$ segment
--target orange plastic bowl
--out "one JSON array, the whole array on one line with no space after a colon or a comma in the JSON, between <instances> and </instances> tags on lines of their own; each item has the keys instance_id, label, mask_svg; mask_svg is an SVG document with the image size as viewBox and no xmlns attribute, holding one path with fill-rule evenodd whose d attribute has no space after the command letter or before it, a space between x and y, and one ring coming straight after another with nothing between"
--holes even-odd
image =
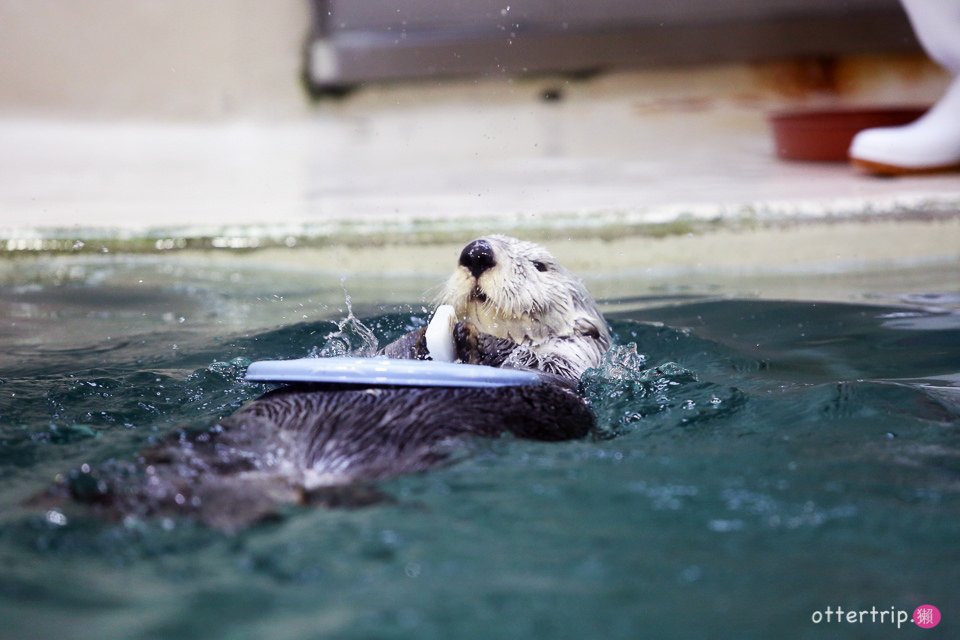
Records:
<instances>
[{"instance_id":1,"label":"orange plastic bowl","mask_svg":"<svg viewBox=\"0 0 960 640\"><path fill-rule=\"evenodd\" d=\"M780 159L798 161L842 162L848 160L848 150L853 137L861 130L874 127L897 126L909 123L923 115L928 108L913 106L909 107L804 111L779 113L770 116L776 148L776 154Z\"/></svg>"}]
</instances>

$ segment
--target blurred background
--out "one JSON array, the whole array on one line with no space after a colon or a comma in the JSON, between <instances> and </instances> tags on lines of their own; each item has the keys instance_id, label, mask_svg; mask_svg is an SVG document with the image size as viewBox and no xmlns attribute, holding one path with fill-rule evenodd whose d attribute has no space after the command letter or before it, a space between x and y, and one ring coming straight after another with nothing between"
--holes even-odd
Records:
<instances>
[{"instance_id":1,"label":"blurred background","mask_svg":"<svg viewBox=\"0 0 960 640\"><path fill-rule=\"evenodd\" d=\"M472 77L503 78L557 73L586 78L602 72L727 63L755 64L775 60L795 62L794 76L782 80L808 84L795 90L840 90L839 82L858 79L845 58L858 54L920 54L918 44L896 0L797 0L714 2L690 0L666 3L613 0L586 3L567 0L478 1L361 3L332 0L287 0L266 4L248 0L218 0L214 2L94 0L82 3L5 0L0 5L0 54L4 80L0 95L5 114L81 117L201 118L257 116L271 118L311 113L304 94L332 94L367 83ZM742 86L744 94L758 88Z\"/></svg>"},{"instance_id":2,"label":"blurred background","mask_svg":"<svg viewBox=\"0 0 960 640\"><path fill-rule=\"evenodd\" d=\"M644 239L646 250L614 252L633 268L669 264L703 268L704 249L669 246L695 233L737 230L758 233L785 222L872 217L913 223L936 214L938 227L918 227L915 252L940 256L956 237L957 184L954 176L876 180L855 174L845 163L785 162L777 157L767 117L785 111L830 107L928 105L942 95L948 76L922 52L897 0L761 0L651 2L558 0L358 3L333 0L217 1L147 0L0 0L0 240L9 252L74 252L100 246L128 251L332 245L453 243L491 229L539 238ZM876 227L854 233L887 233L850 249L843 262L870 261L902 251L903 228ZM720 263L760 252L772 243L761 234L751 252L710 250ZM791 260L820 265L837 252L821 253L815 240ZM783 259L779 248L759 261Z\"/></svg>"}]
</instances>

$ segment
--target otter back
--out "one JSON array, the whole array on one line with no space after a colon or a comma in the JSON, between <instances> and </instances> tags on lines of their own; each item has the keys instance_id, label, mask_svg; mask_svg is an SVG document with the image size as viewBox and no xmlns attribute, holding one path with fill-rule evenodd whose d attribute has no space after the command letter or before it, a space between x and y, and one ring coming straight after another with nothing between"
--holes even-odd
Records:
<instances>
[{"instance_id":1,"label":"otter back","mask_svg":"<svg viewBox=\"0 0 960 640\"><path fill-rule=\"evenodd\" d=\"M364 505L384 498L370 483L401 474L419 472L451 462L463 448L464 440L473 437L495 438L508 433L523 438L552 441L583 437L593 428L593 416L584 402L568 383L546 376L541 384L521 387L485 388L366 387L357 388L317 385L287 386L265 394L209 429L179 431L160 443L141 452L136 462L109 462L97 468L73 471L38 500L43 504L70 499L87 504L106 517L188 517L227 531L276 516L283 504Z\"/></svg>"}]
</instances>

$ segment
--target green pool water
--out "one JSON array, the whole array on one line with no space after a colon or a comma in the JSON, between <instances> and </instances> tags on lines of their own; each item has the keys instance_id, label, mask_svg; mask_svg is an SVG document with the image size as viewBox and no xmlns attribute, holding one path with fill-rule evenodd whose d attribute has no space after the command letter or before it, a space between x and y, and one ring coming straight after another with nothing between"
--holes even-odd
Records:
<instances>
[{"instance_id":1,"label":"green pool water","mask_svg":"<svg viewBox=\"0 0 960 640\"><path fill-rule=\"evenodd\" d=\"M103 259L9 268L0 285L0 638L811 638L960 637L960 297L955 290L914 289L873 301L861 291L842 304L735 297L738 291L651 291L618 298L616 282L597 282L617 343L604 366L585 375L583 390L598 417L599 432L587 440L553 444L504 439L474 444L471 456L452 467L383 483L390 502L356 510L291 509L283 520L230 536L177 520L102 522L78 508L37 511L22 503L67 469L133 455L144 445L182 425L202 425L229 413L268 388L240 380L249 361L351 350L360 338L346 318L345 291L353 297L353 313L383 341L425 320L421 294L434 280L352 281L289 270L238 270L220 265ZM888 621L826 622L825 610L908 612L925 603L938 606L944 619L933 631Z\"/></svg>"}]
</instances>

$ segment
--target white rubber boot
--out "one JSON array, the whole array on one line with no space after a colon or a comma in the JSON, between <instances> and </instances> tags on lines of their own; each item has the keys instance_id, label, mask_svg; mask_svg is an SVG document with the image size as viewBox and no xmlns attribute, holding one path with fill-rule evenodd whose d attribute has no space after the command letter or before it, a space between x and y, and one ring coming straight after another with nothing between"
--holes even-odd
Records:
<instances>
[{"instance_id":1,"label":"white rubber boot","mask_svg":"<svg viewBox=\"0 0 960 640\"><path fill-rule=\"evenodd\" d=\"M960 0L902 0L917 36L930 56L946 68L955 77L945 95L921 118L905 126L870 129L861 132L854 137L849 152L853 164L871 173L891 175L909 173L924 173L960 169Z\"/></svg>"}]
</instances>

